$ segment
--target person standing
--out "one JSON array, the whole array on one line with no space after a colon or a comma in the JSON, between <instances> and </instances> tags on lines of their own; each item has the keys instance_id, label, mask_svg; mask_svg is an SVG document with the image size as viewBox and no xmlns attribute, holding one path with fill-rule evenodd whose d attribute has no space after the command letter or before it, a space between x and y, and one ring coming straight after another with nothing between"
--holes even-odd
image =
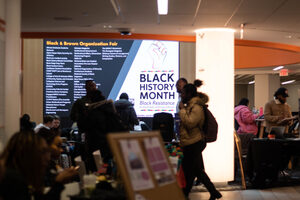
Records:
<instances>
[{"instance_id":1,"label":"person standing","mask_svg":"<svg viewBox=\"0 0 300 200\"><path fill-rule=\"evenodd\" d=\"M70 117L73 122L77 122L78 130L79 128L80 133L84 133L86 127L83 126L87 123L85 123L86 115L86 104L91 103L91 92L97 90L96 83L92 80L86 80L85 83L86 95L81 98L76 100L72 106L70 114Z\"/></svg>"},{"instance_id":2,"label":"person standing","mask_svg":"<svg viewBox=\"0 0 300 200\"><path fill-rule=\"evenodd\" d=\"M176 88L179 95L179 96L176 108L176 113L178 113L180 109L180 106L182 106L181 103L181 94L184 86L188 83L186 79L182 77L176 82Z\"/></svg>"},{"instance_id":3,"label":"person standing","mask_svg":"<svg viewBox=\"0 0 300 200\"><path fill-rule=\"evenodd\" d=\"M123 125L119 116L116 112L114 105L112 100L106 100L106 99L99 90L95 90L91 92L91 103L87 105L88 115L87 113L86 128L86 134L87 156L87 169L93 172L97 170L92 153L97 150L100 150L104 162L107 163L111 162L112 156L107 139L107 134L114 132L120 132L127 131Z\"/></svg>"},{"instance_id":4,"label":"person standing","mask_svg":"<svg viewBox=\"0 0 300 200\"><path fill-rule=\"evenodd\" d=\"M202 151L205 149L206 145L203 129L205 118L203 106L206 106L207 98L200 98L200 96L197 92L197 87L193 84L186 84L183 89L181 94L183 106L180 110L179 113L181 121L180 126L180 144L183 149L183 155L182 165L184 173L186 180L186 187L182 190L187 198L193 185L194 179L197 177L203 183L210 193L210 200L218 199L222 197L221 193L218 191L210 180L204 169L202 154Z\"/></svg>"},{"instance_id":5,"label":"person standing","mask_svg":"<svg viewBox=\"0 0 300 200\"><path fill-rule=\"evenodd\" d=\"M124 125L128 126L129 130L134 130L134 125L138 125L139 123L135 110L132 103L128 100L129 98L127 93L122 93L119 98L119 100L115 101L114 104L118 114L119 114L122 121Z\"/></svg>"},{"instance_id":6,"label":"person standing","mask_svg":"<svg viewBox=\"0 0 300 200\"><path fill-rule=\"evenodd\" d=\"M285 133L288 133L288 127L293 124L292 123L292 117L291 110L290 106L286 103L287 99L287 97L289 97L287 88L281 87L274 93L274 99L266 103L264 111L264 116L266 123L266 133L270 133L272 125L273 126L286 126Z\"/></svg>"}]
</instances>

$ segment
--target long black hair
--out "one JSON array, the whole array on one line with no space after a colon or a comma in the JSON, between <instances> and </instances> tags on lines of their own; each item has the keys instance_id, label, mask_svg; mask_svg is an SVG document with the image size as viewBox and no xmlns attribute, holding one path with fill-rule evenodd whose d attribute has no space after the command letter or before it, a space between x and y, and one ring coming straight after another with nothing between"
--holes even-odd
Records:
<instances>
[{"instance_id":1,"label":"long black hair","mask_svg":"<svg viewBox=\"0 0 300 200\"><path fill-rule=\"evenodd\" d=\"M248 106L249 102L250 101L246 98L242 98L239 103L238 105L241 105Z\"/></svg>"}]
</instances>

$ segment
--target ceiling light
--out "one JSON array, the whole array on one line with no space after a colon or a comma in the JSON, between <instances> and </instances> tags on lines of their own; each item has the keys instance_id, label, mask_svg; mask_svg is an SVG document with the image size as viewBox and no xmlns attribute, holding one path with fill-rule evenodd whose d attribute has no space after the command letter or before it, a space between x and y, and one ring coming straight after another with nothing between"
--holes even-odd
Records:
<instances>
[{"instance_id":1,"label":"ceiling light","mask_svg":"<svg viewBox=\"0 0 300 200\"><path fill-rule=\"evenodd\" d=\"M285 67L283 66L279 66L277 67L272 70L276 71L281 69Z\"/></svg>"},{"instance_id":2,"label":"ceiling light","mask_svg":"<svg viewBox=\"0 0 300 200\"><path fill-rule=\"evenodd\" d=\"M254 84L255 83L254 79L253 81L251 81L247 84Z\"/></svg>"},{"instance_id":3,"label":"ceiling light","mask_svg":"<svg viewBox=\"0 0 300 200\"><path fill-rule=\"evenodd\" d=\"M280 83L283 85L289 84L295 82L295 80L289 80L291 81L287 81Z\"/></svg>"},{"instance_id":4,"label":"ceiling light","mask_svg":"<svg viewBox=\"0 0 300 200\"><path fill-rule=\"evenodd\" d=\"M119 3L114 0L110 0L110 1L115 12L118 17L120 13L120 8L118 4Z\"/></svg>"},{"instance_id":5,"label":"ceiling light","mask_svg":"<svg viewBox=\"0 0 300 200\"><path fill-rule=\"evenodd\" d=\"M157 0L158 12L159 15L167 15L168 13L168 0Z\"/></svg>"},{"instance_id":6,"label":"ceiling light","mask_svg":"<svg viewBox=\"0 0 300 200\"><path fill-rule=\"evenodd\" d=\"M244 37L244 25L246 24L241 24L240 27L240 39L243 39Z\"/></svg>"}]
</instances>

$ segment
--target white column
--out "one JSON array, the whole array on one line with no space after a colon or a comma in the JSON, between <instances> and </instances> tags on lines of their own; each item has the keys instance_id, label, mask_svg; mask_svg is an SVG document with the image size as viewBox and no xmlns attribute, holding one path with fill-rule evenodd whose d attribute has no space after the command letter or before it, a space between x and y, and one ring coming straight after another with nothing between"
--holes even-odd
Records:
<instances>
[{"instance_id":1,"label":"white column","mask_svg":"<svg viewBox=\"0 0 300 200\"><path fill-rule=\"evenodd\" d=\"M0 152L3 148L4 134L4 70L5 60L4 62L5 54L5 23L6 25L5 18L5 0L0 0Z\"/></svg>"},{"instance_id":2,"label":"white column","mask_svg":"<svg viewBox=\"0 0 300 200\"><path fill-rule=\"evenodd\" d=\"M203 154L204 158L205 169L212 181L217 182L225 182L233 180L234 176L234 139L233 135L234 127L234 31L231 29L220 29L213 28L209 29L201 29L197 31L196 40L196 78L204 81L204 85L199 90L209 95L209 108L216 118L219 126L218 137L216 142L208 144Z\"/></svg>"},{"instance_id":3,"label":"white column","mask_svg":"<svg viewBox=\"0 0 300 200\"><path fill-rule=\"evenodd\" d=\"M21 18L21 0L7 0L5 8L6 27L5 38L5 63L4 96L5 99L4 104L5 113L4 116L4 124L5 138L4 142L7 142L10 137L14 133L19 130L19 122L21 106L20 107L21 98L20 83L21 61L21 40L20 36Z\"/></svg>"},{"instance_id":4,"label":"white column","mask_svg":"<svg viewBox=\"0 0 300 200\"><path fill-rule=\"evenodd\" d=\"M273 96L275 92L280 86L280 78L277 74L271 75L273 74L257 74L259 75L255 75L255 87L254 92L255 104L255 108L258 109L261 107L264 108L264 105L273 98Z\"/></svg>"}]
</instances>

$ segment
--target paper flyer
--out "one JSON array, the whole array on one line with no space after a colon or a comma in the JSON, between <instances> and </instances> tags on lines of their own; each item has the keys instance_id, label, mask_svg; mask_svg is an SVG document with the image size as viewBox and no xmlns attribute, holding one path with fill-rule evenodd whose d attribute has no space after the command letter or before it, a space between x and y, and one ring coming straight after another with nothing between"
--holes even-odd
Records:
<instances>
[{"instance_id":1,"label":"paper flyer","mask_svg":"<svg viewBox=\"0 0 300 200\"><path fill-rule=\"evenodd\" d=\"M159 186L164 185L172 183L176 180L175 179L171 172L171 169L168 164L167 159L162 149L158 138L145 138L144 141L145 148L147 153L147 157L153 173L158 184Z\"/></svg>"},{"instance_id":2,"label":"paper flyer","mask_svg":"<svg viewBox=\"0 0 300 200\"><path fill-rule=\"evenodd\" d=\"M133 139L129 140L123 139L124 140L120 140L120 142L121 148L126 165L126 166L132 186L134 191L144 190L147 189L154 188L154 184L152 180L143 155L141 149L139 145L138 140Z\"/></svg>"}]
</instances>

